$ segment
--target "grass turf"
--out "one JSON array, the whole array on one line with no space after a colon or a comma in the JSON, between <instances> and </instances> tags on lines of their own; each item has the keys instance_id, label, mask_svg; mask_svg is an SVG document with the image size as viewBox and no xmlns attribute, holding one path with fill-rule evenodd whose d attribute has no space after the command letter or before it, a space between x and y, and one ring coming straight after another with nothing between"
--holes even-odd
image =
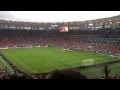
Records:
<instances>
[{"instance_id":1,"label":"grass turf","mask_svg":"<svg viewBox=\"0 0 120 90\"><path fill-rule=\"evenodd\" d=\"M82 69L80 71L81 73L89 78L94 77L92 78L96 77L100 77L104 75L103 68L104 67L94 67L90 68ZM120 63L113 63L115 64L110 64L108 68L110 69L110 71L109 75L112 76L118 74L120 74Z\"/></svg>"},{"instance_id":2,"label":"grass turf","mask_svg":"<svg viewBox=\"0 0 120 90\"><path fill-rule=\"evenodd\" d=\"M73 52L65 51L61 50L61 48L50 47L44 48L46 47L41 47L39 48L23 48L9 49L1 50L1 53L4 54L6 58L7 58L15 65L21 70L29 73L48 72L56 69L61 69L71 67L76 67L81 65L82 64L82 60L91 59L93 59L95 62L96 63L106 62L112 60L119 58L114 56L112 57L108 55L98 54L90 52L85 52L71 51Z\"/></svg>"},{"instance_id":3,"label":"grass turf","mask_svg":"<svg viewBox=\"0 0 120 90\"><path fill-rule=\"evenodd\" d=\"M1 60L2 60L1 55L0 58L0 68L4 68L4 65Z\"/></svg>"},{"instance_id":4,"label":"grass turf","mask_svg":"<svg viewBox=\"0 0 120 90\"><path fill-rule=\"evenodd\" d=\"M13 72L14 74L14 72L9 64L0 56L0 68L5 69L12 74Z\"/></svg>"}]
</instances>

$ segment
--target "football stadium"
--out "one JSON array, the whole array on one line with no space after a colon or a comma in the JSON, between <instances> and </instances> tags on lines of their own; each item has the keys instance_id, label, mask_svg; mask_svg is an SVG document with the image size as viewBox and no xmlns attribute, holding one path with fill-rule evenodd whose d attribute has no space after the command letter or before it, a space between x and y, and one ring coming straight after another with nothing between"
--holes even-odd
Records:
<instances>
[{"instance_id":1,"label":"football stadium","mask_svg":"<svg viewBox=\"0 0 120 90\"><path fill-rule=\"evenodd\" d=\"M1 19L0 22L0 79L120 79L120 23L120 15L109 17L104 18L100 18L92 20L79 21L65 22L46 22L48 23L42 22L27 22Z\"/></svg>"}]
</instances>

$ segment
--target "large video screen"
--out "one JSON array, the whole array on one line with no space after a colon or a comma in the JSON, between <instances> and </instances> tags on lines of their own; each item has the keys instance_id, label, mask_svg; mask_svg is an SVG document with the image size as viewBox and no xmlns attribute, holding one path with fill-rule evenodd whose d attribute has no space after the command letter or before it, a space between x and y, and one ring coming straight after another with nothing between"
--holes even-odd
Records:
<instances>
[{"instance_id":1,"label":"large video screen","mask_svg":"<svg viewBox=\"0 0 120 90\"><path fill-rule=\"evenodd\" d=\"M68 32L69 30L67 26L63 26L59 28L59 32Z\"/></svg>"}]
</instances>

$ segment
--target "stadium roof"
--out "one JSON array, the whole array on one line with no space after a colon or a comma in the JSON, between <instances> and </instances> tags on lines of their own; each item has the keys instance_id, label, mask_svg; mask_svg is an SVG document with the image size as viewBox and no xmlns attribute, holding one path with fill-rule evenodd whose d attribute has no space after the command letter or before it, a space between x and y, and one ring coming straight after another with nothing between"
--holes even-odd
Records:
<instances>
[{"instance_id":1,"label":"stadium roof","mask_svg":"<svg viewBox=\"0 0 120 90\"><path fill-rule=\"evenodd\" d=\"M32 22L65 22L80 21L90 20L104 18L115 16L120 15L120 11L0 11L0 19L13 20L17 21Z\"/></svg>"}]
</instances>

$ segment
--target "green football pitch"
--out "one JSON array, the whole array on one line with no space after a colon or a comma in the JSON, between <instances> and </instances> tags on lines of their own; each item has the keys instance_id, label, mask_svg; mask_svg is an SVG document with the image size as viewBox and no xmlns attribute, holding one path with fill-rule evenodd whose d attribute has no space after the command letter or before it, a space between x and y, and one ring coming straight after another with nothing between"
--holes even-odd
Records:
<instances>
[{"instance_id":1,"label":"green football pitch","mask_svg":"<svg viewBox=\"0 0 120 90\"><path fill-rule=\"evenodd\" d=\"M70 51L72 52L68 51L62 50L62 48L54 47L40 47L38 48L21 48L0 50L1 53L15 65L21 70L25 72L32 73L36 73L47 72L52 71L56 69L61 69L73 67L77 67L81 65L82 65L82 61L85 60L91 59L94 60L95 65L97 63L107 62L108 61L117 59L119 57L107 55L94 53L90 52L86 52Z\"/></svg>"}]
</instances>

